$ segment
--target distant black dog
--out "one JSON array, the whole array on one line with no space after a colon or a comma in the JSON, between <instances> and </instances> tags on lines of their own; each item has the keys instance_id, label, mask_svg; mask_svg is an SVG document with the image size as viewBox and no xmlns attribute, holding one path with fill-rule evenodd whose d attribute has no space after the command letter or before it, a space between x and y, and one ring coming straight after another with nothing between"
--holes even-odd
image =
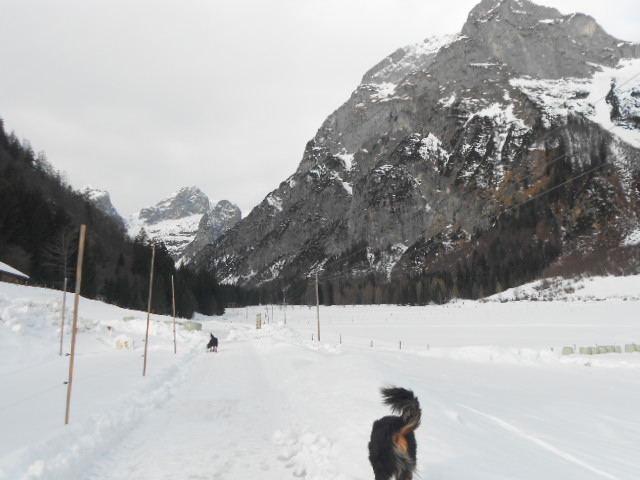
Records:
<instances>
[{"instance_id":1,"label":"distant black dog","mask_svg":"<svg viewBox=\"0 0 640 480\"><path fill-rule=\"evenodd\" d=\"M381 392L385 404L390 406L393 412L401 412L401 416L386 416L374 422L369 443L369 459L373 468L376 480L389 480L393 477L397 480L412 480L416 467L416 458L417 446L414 431L420 425L421 409L418 400L411 391L396 387L381 388Z\"/></svg>"},{"instance_id":2,"label":"distant black dog","mask_svg":"<svg viewBox=\"0 0 640 480\"><path fill-rule=\"evenodd\" d=\"M218 338L217 338L211 333L210 335L211 337L209 342L207 346L207 350L210 351L217 352L218 350Z\"/></svg>"}]
</instances>

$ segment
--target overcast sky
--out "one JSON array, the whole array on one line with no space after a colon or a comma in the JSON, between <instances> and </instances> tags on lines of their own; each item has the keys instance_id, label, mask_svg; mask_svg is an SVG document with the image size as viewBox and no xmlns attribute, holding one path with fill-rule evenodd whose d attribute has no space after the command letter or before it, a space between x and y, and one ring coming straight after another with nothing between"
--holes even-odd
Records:
<instances>
[{"instance_id":1,"label":"overcast sky","mask_svg":"<svg viewBox=\"0 0 640 480\"><path fill-rule=\"evenodd\" d=\"M366 71L397 48L418 42L429 36L459 32L469 11L479 0L111 0L18 0L3 2L0 18L0 114L7 130L30 141L35 152L43 151L55 168L64 172L71 185L78 189L87 184L109 191L115 207L125 216L157 202L184 186L198 185L212 200L228 199L241 207L244 216L298 167L306 142L313 137L325 118L348 99ZM558 8L563 14L581 11L593 16L609 33L623 40L640 41L640 4L639 0L545 0L538 3Z\"/></svg>"}]
</instances>

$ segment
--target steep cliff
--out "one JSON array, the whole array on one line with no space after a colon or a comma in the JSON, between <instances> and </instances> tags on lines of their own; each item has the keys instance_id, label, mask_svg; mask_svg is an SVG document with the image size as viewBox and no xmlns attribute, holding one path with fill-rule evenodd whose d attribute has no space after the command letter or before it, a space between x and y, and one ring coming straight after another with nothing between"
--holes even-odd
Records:
<instances>
[{"instance_id":1,"label":"steep cliff","mask_svg":"<svg viewBox=\"0 0 640 480\"><path fill-rule=\"evenodd\" d=\"M538 6L526 0L484 0L471 11L460 34L399 49L370 70L346 103L329 116L307 145L297 171L270 193L247 217L193 259L193 265L214 270L222 282L262 286L276 280L285 285L320 272L323 277L353 283L373 276L375 284L435 276L449 295L478 296L533 278L576 252L586 253L616 248L638 229L640 182L640 45L611 38L592 18L581 14L563 16L555 9Z\"/></svg>"}]
</instances>

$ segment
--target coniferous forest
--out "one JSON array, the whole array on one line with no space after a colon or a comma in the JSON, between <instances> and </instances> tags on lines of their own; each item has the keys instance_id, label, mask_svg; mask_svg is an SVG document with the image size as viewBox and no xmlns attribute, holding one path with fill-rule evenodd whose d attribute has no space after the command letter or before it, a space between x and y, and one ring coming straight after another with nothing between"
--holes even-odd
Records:
<instances>
[{"instance_id":1,"label":"coniferous forest","mask_svg":"<svg viewBox=\"0 0 640 480\"><path fill-rule=\"evenodd\" d=\"M66 277L68 291L75 288L76 263L80 224L87 225L81 294L87 298L98 299L127 308L146 310L148 305L149 283L153 244L142 231L134 240L129 238L122 224L97 208L89 200L69 186L62 175L53 168L43 153L35 153L28 142L19 140L14 133L7 134L0 118L0 260L30 276L30 284L63 289ZM177 316L190 319L195 312L220 315L225 311L222 293L213 273L193 271L187 268L177 268L164 245L158 243L155 247L154 278L152 297L152 313L172 314L172 275L175 286Z\"/></svg>"}]
</instances>

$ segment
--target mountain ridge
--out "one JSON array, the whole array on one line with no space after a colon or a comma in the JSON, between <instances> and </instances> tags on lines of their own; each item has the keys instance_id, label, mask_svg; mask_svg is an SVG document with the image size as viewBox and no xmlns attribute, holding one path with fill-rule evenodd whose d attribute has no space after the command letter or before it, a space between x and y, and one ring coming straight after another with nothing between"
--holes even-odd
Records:
<instances>
[{"instance_id":1,"label":"mountain ridge","mask_svg":"<svg viewBox=\"0 0 640 480\"><path fill-rule=\"evenodd\" d=\"M412 275L439 275L449 294L458 294L462 284L484 281L466 276L489 257L502 269L494 251L506 248L519 258L537 258L527 269L512 275L506 267L483 287L461 288L472 296L533 278L583 241L595 248L631 232L637 224L638 148L610 132L626 127L635 136L637 111L635 85L625 89L610 87L610 100L593 98L601 83L592 80L601 73L615 76L620 87L624 80L616 69L626 57L634 69L640 55L640 45L613 39L585 14L562 15L556 10L524 0L484 0L473 8L460 34L399 49L370 69L347 101L326 118L314 138L308 142L296 172L276 188L246 218L193 260L195 265L213 270L223 282L257 286L290 278L308 278L328 264L353 282L372 274L387 280L398 281ZM603 119L612 104L625 105L626 121ZM564 84L555 100L547 91L555 81ZM509 246L495 234L510 232ZM362 253L354 263L353 252Z\"/></svg>"},{"instance_id":2,"label":"mountain ridge","mask_svg":"<svg viewBox=\"0 0 640 480\"><path fill-rule=\"evenodd\" d=\"M226 200L221 200L212 206L209 198L200 188L193 186L182 188L160 201L155 205L142 208L139 212L133 214L127 219L127 223L129 235L133 238L140 234L142 229L150 239L160 240L164 243L173 259L178 263L182 263L184 255L193 256L203 246L216 239L241 219L241 212L238 206Z\"/></svg>"},{"instance_id":3,"label":"mountain ridge","mask_svg":"<svg viewBox=\"0 0 640 480\"><path fill-rule=\"evenodd\" d=\"M124 228L126 223L124 219L113 205L108 191L96 188L91 185L86 185L80 189L79 193L84 196L98 208L103 212L115 220Z\"/></svg>"}]
</instances>

